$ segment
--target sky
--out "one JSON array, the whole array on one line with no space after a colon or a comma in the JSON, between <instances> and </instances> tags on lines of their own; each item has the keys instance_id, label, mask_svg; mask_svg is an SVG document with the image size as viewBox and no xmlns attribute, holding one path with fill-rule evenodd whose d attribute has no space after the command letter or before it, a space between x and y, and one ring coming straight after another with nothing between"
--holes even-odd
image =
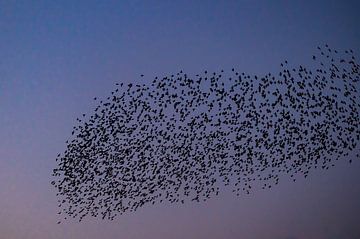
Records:
<instances>
[{"instance_id":1,"label":"sky","mask_svg":"<svg viewBox=\"0 0 360 239\"><path fill-rule=\"evenodd\" d=\"M255 74L280 71L280 62L286 60L295 65L307 63L318 45L326 43L337 49L353 49L356 56L360 54L359 1L244 1L175 1L22 1L0 0L0 226L1 238L51 238L179 238L312 239L360 238L358 218L360 211L360 160L351 163L340 162L328 171L316 170L306 178L295 182L285 180L271 190L260 190L238 197L225 188L219 196L203 203L190 202L183 205L166 203L143 207L135 212L120 216L113 222L90 217L81 222L70 220L58 225L56 190L50 185L52 169L56 166L55 158L58 153L63 152L77 117L94 110L93 97L106 98L117 83L150 83L154 77L173 74L181 70L191 75L207 70L211 71L228 70L234 67L243 71Z\"/></svg>"}]
</instances>

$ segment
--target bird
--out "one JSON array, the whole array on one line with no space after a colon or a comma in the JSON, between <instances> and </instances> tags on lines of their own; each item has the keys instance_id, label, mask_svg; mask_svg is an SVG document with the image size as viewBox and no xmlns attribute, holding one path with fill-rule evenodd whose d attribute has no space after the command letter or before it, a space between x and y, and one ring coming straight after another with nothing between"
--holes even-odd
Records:
<instances>
[{"instance_id":1,"label":"bird","mask_svg":"<svg viewBox=\"0 0 360 239\"><path fill-rule=\"evenodd\" d=\"M146 205L165 202L186 204L193 201L200 203L218 195L223 187L231 187L236 195L250 194L255 189L271 190L283 180L282 174L295 182L300 175L307 179L314 169L327 170L341 160L353 161L360 158L358 144L360 140L360 104L359 93L360 67L352 51L342 52L331 49L329 57L322 54L319 46L320 53L313 54L311 63L288 67L288 59L281 63L281 70L263 75L236 72L234 67L229 72L223 71L209 75L207 70L192 77L182 70L164 77L156 77L151 84L130 83L125 87L111 91L110 96L97 102L94 112L83 116L72 129L66 142L66 150L56 156L57 165L53 170L51 184L56 188L61 216L76 218L80 221L87 217L98 217L111 220L127 212L133 212ZM330 49L326 43L325 48Z\"/></svg>"}]
</instances>

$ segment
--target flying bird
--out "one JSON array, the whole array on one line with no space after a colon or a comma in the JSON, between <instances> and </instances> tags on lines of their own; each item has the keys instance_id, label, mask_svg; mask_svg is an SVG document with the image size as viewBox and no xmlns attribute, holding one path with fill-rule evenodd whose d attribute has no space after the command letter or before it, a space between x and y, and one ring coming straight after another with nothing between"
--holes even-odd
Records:
<instances>
[{"instance_id":1,"label":"flying bird","mask_svg":"<svg viewBox=\"0 0 360 239\"><path fill-rule=\"evenodd\" d=\"M67 143L65 151L57 156L58 165L53 171L53 184L58 193L60 211L64 215L81 220L87 216L100 217L113 220L117 215L134 211L145 205L168 201L174 203L199 202L217 196L222 187L231 187L236 195L248 194L260 183L262 188L272 188L279 183L281 175L288 175L294 182L299 175L306 177L315 169L329 169L339 160L352 161L359 156L358 144L360 139L360 106L359 91L360 67L350 51L344 54L332 49L332 60L322 54L319 46L320 53L313 56L313 66L291 66L286 59L279 72L253 76L244 72L240 73L231 68L229 73L224 72L209 74L207 70L193 78L182 71L163 77L156 77L151 84L130 84L112 92L111 96L102 101L88 118L78 119L79 125L75 126Z\"/></svg>"}]
</instances>

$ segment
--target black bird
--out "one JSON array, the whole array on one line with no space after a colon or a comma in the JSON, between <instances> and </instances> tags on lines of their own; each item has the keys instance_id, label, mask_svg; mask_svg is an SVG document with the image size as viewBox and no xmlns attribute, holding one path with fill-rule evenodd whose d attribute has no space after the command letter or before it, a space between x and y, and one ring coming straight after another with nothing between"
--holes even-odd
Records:
<instances>
[{"instance_id":1,"label":"black bird","mask_svg":"<svg viewBox=\"0 0 360 239\"><path fill-rule=\"evenodd\" d=\"M77 119L78 123L72 130L70 138L66 142L66 150L56 158L58 165L53 171L54 179L51 184L57 189L61 214L82 220L86 216L114 219L117 215L134 211L147 204L166 201L173 203L200 202L217 195L223 186L231 187L236 195L248 194L260 184L262 189L271 189L280 182L280 175L289 175L289 179L296 181L298 175L307 178L313 170L319 168L327 170L341 160L353 161L360 158L358 145L360 138L360 101L359 96L360 66L351 52L341 53L331 49L326 45L332 58L320 54L312 56L321 62L320 66L314 65L288 68L286 60L279 72L260 75L237 73L233 67L229 73L222 71L218 74L201 74L191 77L181 71L162 78L155 78L151 84L128 84L128 88L120 88L112 91L110 96L99 102L90 118Z\"/></svg>"}]
</instances>

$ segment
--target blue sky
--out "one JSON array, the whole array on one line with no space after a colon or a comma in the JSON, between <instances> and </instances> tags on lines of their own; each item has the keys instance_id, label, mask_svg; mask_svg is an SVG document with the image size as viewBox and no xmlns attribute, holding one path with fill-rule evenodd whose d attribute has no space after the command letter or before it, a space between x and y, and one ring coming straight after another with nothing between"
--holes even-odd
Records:
<instances>
[{"instance_id":1,"label":"blue sky","mask_svg":"<svg viewBox=\"0 0 360 239\"><path fill-rule=\"evenodd\" d=\"M237 197L225 189L220 196L202 204L190 203L184 206L167 204L146 207L131 215L127 215L110 222L99 219L89 219L81 223L70 221L57 226L57 206L55 192L50 183L56 155L64 150L65 144L77 117L94 109L93 97L108 97L116 82L134 82L149 83L154 77L172 74L181 70L194 75L206 69L210 71L229 70L233 67L252 74L258 74L279 71L280 62L286 59L293 65L308 64L317 45L327 43L338 50L352 48L359 57L360 28L358 28L360 3L356 1L172 1L0 1L0 230L6 238L245 238L359 238L360 234L356 221L360 212L359 161L353 164L341 163L329 171L316 171L307 178L294 183L285 181L271 190L257 191L248 196Z\"/></svg>"}]
</instances>

